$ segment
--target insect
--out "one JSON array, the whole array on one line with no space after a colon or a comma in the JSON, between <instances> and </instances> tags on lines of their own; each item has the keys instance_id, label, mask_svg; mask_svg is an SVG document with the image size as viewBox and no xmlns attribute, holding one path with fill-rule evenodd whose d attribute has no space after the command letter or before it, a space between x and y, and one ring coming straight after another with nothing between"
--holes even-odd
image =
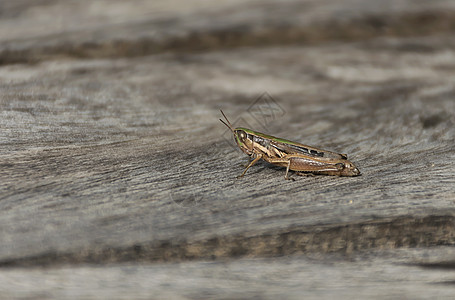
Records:
<instances>
[{"instance_id":1,"label":"insect","mask_svg":"<svg viewBox=\"0 0 455 300\"><path fill-rule=\"evenodd\" d=\"M239 177L243 177L248 169L261 159L275 165L286 167L285 179L293 179L288 176L290 170L295 171L302 176L306 173L341 176L356 176L360 175L360 171L352 162L347 159L347 155L321 149L268 135L245 128L240 127L234 128L227 118L225 114L220 110L226 121L219 120L232 131L235 141L240 149L245 153L250 156L249 163L244 171Z\"/></svg>"}]
</instances>

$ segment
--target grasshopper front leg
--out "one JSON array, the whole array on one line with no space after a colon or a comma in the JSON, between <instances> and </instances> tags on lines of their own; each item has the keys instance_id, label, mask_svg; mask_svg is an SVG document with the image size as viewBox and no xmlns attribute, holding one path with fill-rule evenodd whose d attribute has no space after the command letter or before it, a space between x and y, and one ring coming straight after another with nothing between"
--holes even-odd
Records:
<instances>
[{"instance_id":1,"label":"grasshopper front leg","mask_svg":"<svg viewBox=\"0 0 455 300\"><path fill-rule=\"evenodd\" d=\"M248 166L246 168L241 175L238 176L238 178L243 177L248 169L252 166L258 161L262 158L262 154L257 154L257 155L254 160L250 162Z\"/></svg>"},{"instance_id":2,"label":"grasshopper front leg","mask_svg":"<svg viewBox=\"0 0 455 300\"><path fill-rule=\"evenodd\" d=\"M248 156L248 163L243 166L244 168L248 167L252 160L252 157L255 157L255 154L254 153Z\"/></svg>"}]
</instances>

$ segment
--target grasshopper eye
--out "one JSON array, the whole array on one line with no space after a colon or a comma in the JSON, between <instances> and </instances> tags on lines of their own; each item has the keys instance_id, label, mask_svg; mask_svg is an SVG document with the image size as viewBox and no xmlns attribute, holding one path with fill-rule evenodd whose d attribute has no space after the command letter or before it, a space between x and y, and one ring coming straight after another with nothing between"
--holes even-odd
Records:
<instances>
[{"instance_id":1,"label":"grasshopper eye","mask_svg":"<svg viewBox=\"0 0 455 300\"><path fill-rule=\"evenodd\" d=\"M246 135L244 131L240 131L239 135L240 139L244 140L246 136Z\"/></svg>"}]
</instances>

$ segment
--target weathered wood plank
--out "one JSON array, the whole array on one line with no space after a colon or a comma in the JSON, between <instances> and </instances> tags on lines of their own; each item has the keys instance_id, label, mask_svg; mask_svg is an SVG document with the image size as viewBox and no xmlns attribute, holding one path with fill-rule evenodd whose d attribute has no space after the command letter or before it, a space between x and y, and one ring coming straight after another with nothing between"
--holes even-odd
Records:
<instances>
[{"instance_id":1,"label":"weathered wood plank","mask_svg":"<svg viewBox=\"0 0 455 300\"><path fill-rule=\"evenodd\" d=\"M182 56L167 55L124 61L45 62L35 66L4 66L1 75L5 77L14 72L27 73L31 77L10 82L11 89L2 89L3 134L1 180L3 238L12 242L0 249L3 260L42 255L54 251L75 253L75 260L88 259L93 248L131 247L144 244L151 248L229 236L264 236L294 231L308 232L314 225L341 226L404 216L412 218L453 215L454 100L453 102L452 50L421 52L391 50L392 45L409 41L376 41L383 47L372 47L371 43L339 46L280 49L278 57L274 48L187 55L182 64ZM225 130L218 120L220 107L231 115L244 117L247 122L260 126L246 111L254 98L266 86L285 112L285 116L267 124L268 132L347 153L359 165L364 175L356 178L317 177L288 182L283 180L283 170L263 164L256 166L242 180L235 180L246 157L235 151L221 137ZM449 229L440 239L453 244L453 231ZM416 246L427 242L417 237Z\"/></svg>"}]
</instances>

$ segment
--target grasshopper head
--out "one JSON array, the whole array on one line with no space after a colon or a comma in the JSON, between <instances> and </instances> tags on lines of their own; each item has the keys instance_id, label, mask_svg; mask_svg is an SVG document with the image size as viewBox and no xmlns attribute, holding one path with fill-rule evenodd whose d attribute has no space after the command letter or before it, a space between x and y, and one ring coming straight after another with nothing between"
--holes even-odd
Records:
<instances>
[{"instance_id":1,"label":"grasshopper head","mask_svg":"<svg viewBox=\"0 0 455 300\"><path fill-rule=\"evenodd\" d=\"M251 143L252 136L247 133L244 128L236 128L233 133L235 141L239 147L242 151L248 154L252 154L251 146L252 142Z\"/></svg>"}]
</instances>

